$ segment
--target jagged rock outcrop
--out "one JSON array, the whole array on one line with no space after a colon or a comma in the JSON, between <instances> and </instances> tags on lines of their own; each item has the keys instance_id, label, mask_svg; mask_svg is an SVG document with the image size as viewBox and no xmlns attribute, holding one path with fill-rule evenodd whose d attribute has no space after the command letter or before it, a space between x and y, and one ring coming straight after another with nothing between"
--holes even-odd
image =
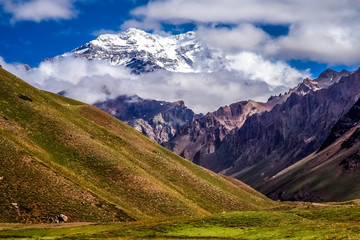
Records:
<instances>
[{"instance_id":1,"label":"jagged rock outcrop","mask_svg":"<svg viewBox=\"0 0 360 240\"><path fill-rule=\"evenodd\" d=\"M49 221L53 223L62 223L68 221L68 217L66 215L62 214L52 217L49 218Z\"/></svg>"},{"instance_id":2,"label":"jagged rock outcrop","mask_svg":"<svg viewBox=\"0 0 360 240\"><path fill-rule=\"evenodd\" d=\"M215 162L211 162L207 160L206 155L213 154L225 137L233 128L240 128L248 117L254 114L269 110L272 108L274 103L278 101L277 98L267 103L261 103L253 101L244 101L232 104L228 106L220 107L216 112L209 113L204 116L186 124L180 128L175 137L168 142L163 144L166 147L178 154L198 164L216 171L222 167Z\"/></svg>"},{"instance_id":3,"label":"jagged rock outcrop","mask_svg":"<svg viewBox=\"0 0 360 240\"><path fill-rule=\"evenodd\" d=\"M119 119L127 123L145 135L159 143L167 142L172 138L182 125L195 119L202 116L196 114L190 109L186 107L183 101L178 101L173 103L148 99L143 99L137 96L119 96L118 98L94 104L97 107Z\"/></svg>"}]
</instances>

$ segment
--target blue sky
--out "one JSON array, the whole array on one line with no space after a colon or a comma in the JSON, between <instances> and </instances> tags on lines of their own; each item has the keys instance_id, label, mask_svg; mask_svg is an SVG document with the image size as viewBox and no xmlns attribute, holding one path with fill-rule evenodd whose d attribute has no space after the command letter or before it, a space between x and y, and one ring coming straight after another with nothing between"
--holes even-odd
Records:
<instances>
[{"instance_id":1,"label":"blue sky","mask_svg":"<svg viewBox=\"0 0 360 240\"><path fill-rule=\"evenodd\" d=\"M126 0L118 1L105 0L101 1L81 1L73 3L77 15L70 19L45 19L40 22L25 19L12 22L12 14L4 12L4 8L1 9L0 18L1 23L0 28L1 35L0 42L0 54L7 62L19 62L26 63L33 67L37 66L43 60L69 51L95 38L94 33L101 29L111 29L118 30L123 22L131 18L129 14L130 10L141 4L146 4L147 0L138 1Z\"/></svg>"},{"instance_id":2,"label":"blue sky","mask_svg":"<svg viewBox=\"0 0 360 240\"><path fill-rule=\"evenodd\" d=\"M216 1L193 1L153 1L148 5L148 0L105 0L101 1L95 0L85 1L65 0L61 2L67 2L67 6L70 10L70 15L56 13L37 18L25 14L21 15L14 10L18 5L34 2L44 5L50 0L0 0L1 13L0 18L0 30L1 34L0 43L0 55L8 62L22 62L34 67L46 58L55 56L71 50L95 38L96 33L102 30L120 31L125 28L128 22L136 22L135 26L150 31L155 30L150 24L157 25L155 28L176 33L192 30L198 26L212 25L218 27L233 27L241 23L251 23L273 37L289 34L289 26L297 24L298 19L280 20L269 21L266 15L262 20L252 19L247 16L241 19L229 19L220 15L213 17L203 17L202 15L212 15L211 11L191 15L191 9L186 13L182 15L172 11L165 11L170 8L175 8L182 2L183 7L191 7L191 2L204 3L204 7L213 5L216 7ZM312 59L306 55L283 59L292 66L299 69L310 69L315 77L328 66L338 70L345 68L351 70L357 67L359 61L328 61L321 59ZM334 5L340 13L343 7L345 12L358 2L345 0L345 4ZM244 1L238 7L249 5L248 1ZM329 5L333 1L324 1L324 6ZM258 7L261 7L262 1L253 1L258 3ZM162 16L157 16L156 7ZM304 4L304 9L312 4ZM333 14L330 6L329 15ZM324 21L329 20L324 15ZM178 9L179 13L185 9ZM316 17L313 21L320 21ZM304 48L304 52L310 50ZM130 12L135 9L136 13ZM254 4L248 7L257 6ZM275 58L282 58L276 55ZM288 7L292 8L291 3ZM57 0L51 2L59 2ZM231 5L233 1L229 1ZM334 44L334 48L338 47Z\"/></svg>"},{"instance_id":3,"label":"blue sky","mask_svg":"<svg viewBox=\"0 0 360 240\"><path fill-rule=\"evenodd\" d=\"M100 88L104 78L111 76L110 84L127 86L126 79L135 78L139 83L132 93L145 97L168 101L183 100L199 112L211 111L220 106L242 100L251 99L265 101L271 95L282 93L293 87L305 77L316 77L327 68L338 70L356 70L360 64L360 0L197 0L0 0L0 64L30 83L40 88L55 92L71 86L82 90L71 97L90 103L103 98L89 100L88 96L94 96L100 92L94 88L84 92L85 79ZM44 60L70 51L94 39L101 33L117 33L127 30L130 26L161 35L177 34L192 30L209 44L232 56L235 68L224 78L224 73L204 74L192 74L191 78L198 84L198 89L186 89L187 84L178 85L179 81L187 81L190 77L183 74L172 74L157 73L146 75L152 85L144 86L144 79L125 74L123 70L108 68L102 65L90 66L97 71L91 71L76 75L77 67L88 63L78 62L55 63L51 67ZM166 92L158 90L156 81L166 82ZM62 77L64 67L77 76L69 75L67 80ZM29 64L35 70L30 73L25 70L22 64ZM131 94L125 89L117 89L114 94ZM218 88L231 89L231 93L224 91L214 91ZM209 91L209 81L213 83L213 90ZM126 77L119 79L119 74ZM80 79L72 80L80 75Z\"/></svg>"}]
</instances>

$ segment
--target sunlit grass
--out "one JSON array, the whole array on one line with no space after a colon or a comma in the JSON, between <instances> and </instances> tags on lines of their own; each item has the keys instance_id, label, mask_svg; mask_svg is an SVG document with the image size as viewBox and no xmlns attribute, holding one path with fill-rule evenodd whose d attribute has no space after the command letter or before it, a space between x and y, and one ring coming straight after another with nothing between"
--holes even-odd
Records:
<instances>
[{"instance_id":1,"label":"sunlit grass","mask_svg":"<svg viewBox=\"0 0 360 240\"><path fill-rule=\"evenodd\" d=\"M94 225L71 227L43 229L39 228L27 229L21 229L21 226L17 225L18 229L9 229L0 231L0 237L24 238L29 237L44 239L147 239L360 239L360 217L358 213L360 210L360 206L341 205L315 206L311 204L291 204L283 203L285 209L256 211L249 211L218 214L207 217L198 218L151 220L127 223L98 224ZM29 225L22 225L22 228L29 227Z\"/></svg>"}]
</instances>

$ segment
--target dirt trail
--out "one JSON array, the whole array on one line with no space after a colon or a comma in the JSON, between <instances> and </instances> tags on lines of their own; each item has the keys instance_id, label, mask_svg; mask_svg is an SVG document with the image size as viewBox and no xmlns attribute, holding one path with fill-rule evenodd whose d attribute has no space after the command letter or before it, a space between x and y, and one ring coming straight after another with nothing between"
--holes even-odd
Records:
<instances>
[{"instance_id":1,"label":"dirt trail","mask_svg":"<svg viewBox=\"0 0 360 240\"><path fill-rule=\"evenodd\" d=\"M330 206L330 204L316 203L312 203L312 205L319 206Z\"/></svg>"},{"instance_id":2,"label":"dirt trail","mask_svg":"<svg viewBox=\"0 0 360 240\"><path fill-rule=\"evenodd\" d=\"M11 224L1 224L0 222L0 231L3 230L11 229L12 230L21 229L40 228L44 229L49 228L61 228L70 227L83 226L97 224L93 222L72 222L70 223L57 223L59 224L54 223L34 224L15 224L17 223Z\"/></svg>"}]
</instances>

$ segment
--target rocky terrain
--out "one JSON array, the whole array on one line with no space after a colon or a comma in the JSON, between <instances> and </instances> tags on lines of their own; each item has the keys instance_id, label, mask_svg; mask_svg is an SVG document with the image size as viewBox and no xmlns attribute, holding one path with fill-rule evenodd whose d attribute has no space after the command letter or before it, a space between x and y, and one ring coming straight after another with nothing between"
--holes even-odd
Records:
<instances>
[{"instance_id":1,"label":"rocky terrain","mask_svg":"<svg viewBox=\"0 0 360 240\"><path fill-rule=\"evenodd\" d=\"M137 96L119 96L118 98L94 104L94 105L115 117L125 122L145 135L159 143L167 142L173 137L180 127L187 123L192 121L197 118L202 117L202 115L195 114L192 110L186 107L183 101L179 101L171 103L163 101L159 101L148 99L143 99Z\"/></svg>"},{"instance_id":2,"label":"rocky terrain","mask_svg":"<svg viewBox=\"0 0 360 240\"><path fill-rule=\"evenodd\" d=\"M345 201L360 198L360 188L358 181L360 174L360 100L358 100L351 108L334 126L318 151L306 157L295 164L285 169L260 186L259 189L273 199L320 202L325 201Z\"/></svg>"},{"instance_id":3,"label":"rocky terrain","mask_svg":"<svg viewBox=\"0 0 360 240\"><path fill-rule=\"evenodd\" d=\"M188 123L181 127L177 132L174 138L170 139L170 141L162 144L166 147L178 154L198 164L211 169L215 171L222 167L216 163L211 163L206 159L206 155L213 154L220 145L224 138L229 134L232 129L239 128L243 125L246 119L250 116L271 109L273 103L260 103L253 101L244 101L242 102L235 103L228 106L220 107L216 112L209 113L202 117ZM274 102L278 100L274 98Z\"/></svg>"}]
</instances>

